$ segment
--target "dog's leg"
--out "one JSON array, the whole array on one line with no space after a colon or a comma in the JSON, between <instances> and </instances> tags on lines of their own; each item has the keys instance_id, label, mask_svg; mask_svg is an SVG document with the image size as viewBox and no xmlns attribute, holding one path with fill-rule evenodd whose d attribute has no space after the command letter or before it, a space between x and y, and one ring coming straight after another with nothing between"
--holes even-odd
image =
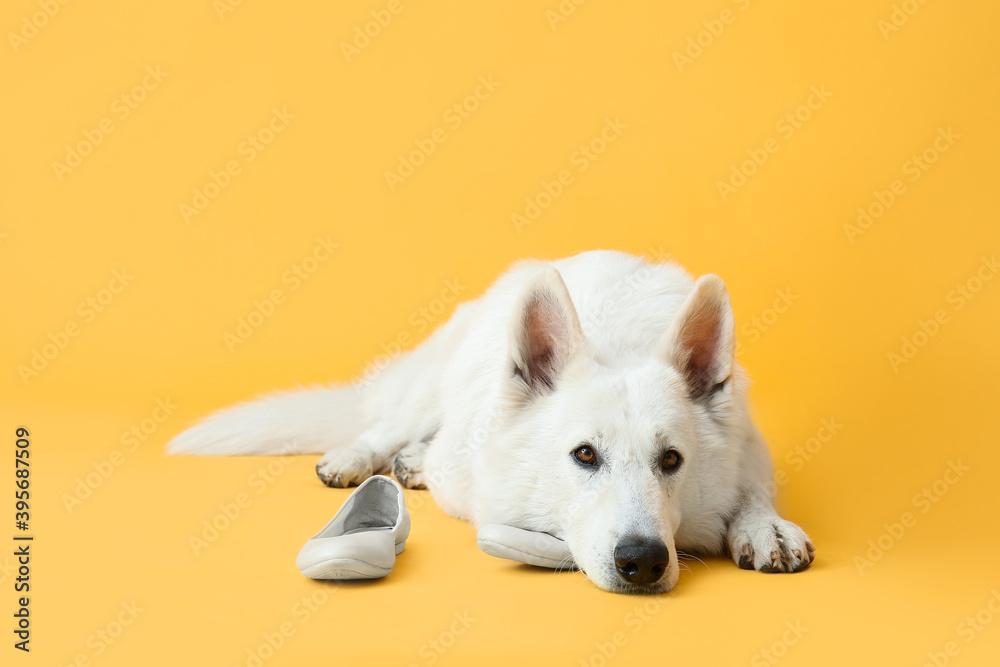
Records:
<instances>
[{"instance_id":1,"label":"dog's leg","mask_svg":"<svg viewBox=\"0 0 1000 667\"><path fill-rule=\"evenodd\" d=\"M320 460L316 467L317 474L322 482L328 486L342 488L359 484L373 475L390 472L392 458L409 441L393 429L383 425L377 425L365 432L347 447L337 447L327 452Z\"/></svg>"},{"instance_id":2,"label":"dog's leg","mask_svg":"<svg viewBox=\"0 0 1000 667\"><path fill-rule=\"evenodd\" d=\"M744 478L739 502L728 523L726 541L732 558L742 569L754 569L764 572L796 572L806 569L814 559L814 546L807 534L797 525L780 517L773 506L773 468L770 455L760 433L754 428L748 441L743 464Z\"/></svg>"},{"instance_id":3,"label":"dog's leg","mask_svg":"<svg viewBox=\"0 0 1000 667\"><path fill-rule=\"evenodd\" d=\"M427 489L423 472L424 455L430 443L426 440L414 440L402 448L394 459L393 474L403 487L414 489Z\"/></svg>"},{"instance_id":4,"label":"dog's leg","mask_svg":"<svg viewBox=\"0 0 1000 667\"><path fill-rule=\"evenodd\" d=\"M814 559L814 547L808 535L797 525L778 516L767 495L747 491L728 526L727 541L733 560L743 569L755 569L762 572L798 572L807 568Z\"/></svg>"}]
</instances>

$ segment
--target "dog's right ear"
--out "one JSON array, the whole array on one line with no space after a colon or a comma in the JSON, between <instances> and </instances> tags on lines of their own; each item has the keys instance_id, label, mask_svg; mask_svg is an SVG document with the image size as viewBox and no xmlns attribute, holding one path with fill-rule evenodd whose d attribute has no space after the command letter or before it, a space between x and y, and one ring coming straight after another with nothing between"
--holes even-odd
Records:
<instances>
[{"instance_id":1,"label":"dog's right ear","mask_svg":"<svg viewBox=\"0 0 1000 667\"><path fill-rule=\"evenodd\" d=\"M523 397L527 398L552 388L558 375L584 338L578 317L564 282L556 269L550 266L539 270L529 277L518 296L508 328L509 344L508 371Z\"/></svg>"}]
</instances>

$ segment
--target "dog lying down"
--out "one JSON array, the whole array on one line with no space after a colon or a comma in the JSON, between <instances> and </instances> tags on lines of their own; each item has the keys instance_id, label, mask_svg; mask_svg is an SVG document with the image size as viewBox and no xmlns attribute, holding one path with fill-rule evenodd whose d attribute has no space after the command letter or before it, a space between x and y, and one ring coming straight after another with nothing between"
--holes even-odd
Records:
<instances>
[{"instance_id":1,"label":"dog lying down","mask_svg":"<svg viewBox=\"0 0 1000 667\"><path fill-rule=\"evenodd\" d=\"M620 252L593 251L552 262L518 261L479 298L463 304L428 339L365 382L275 394L223 410L177 436L168 446L169 453L215 455L324 453L315 469L326 486L354 486L376 473L391 471L406 488L428 488L443 511L481 527L494 524L547 534L565 541L574 562L597 586L613 592L658 593L672 589L679 576L678 552L731 556L740 567L765 572L799 572L812 562L815 548L801 527L778 516L773 506L770 455L748 412L745 375L734 359L735 325L728 293L720 277L706 274L695 281L674 263L654 264Z\"/></svg>"}]
</instances>

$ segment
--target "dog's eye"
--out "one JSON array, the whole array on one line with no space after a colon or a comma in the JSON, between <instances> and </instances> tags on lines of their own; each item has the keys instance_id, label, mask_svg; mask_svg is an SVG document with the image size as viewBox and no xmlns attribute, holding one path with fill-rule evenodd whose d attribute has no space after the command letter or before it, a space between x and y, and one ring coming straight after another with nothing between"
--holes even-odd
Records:
<instances>
[{"instance_id":1,"label":"dog's eye","mask_svg":"<svg viewBox=\"0 0 1000 667\"><path fill-rule=\"evenodd\" d=\"M659 462L661 470L666 473L673 473L681 466L682 459L679 453L675 450L668 450L662 454Z\"/></svg>"},{"instance_id":2,"label":"dog's eye","mask_svg":"<svg viewBox=\"0 0 1000 667\"><path fill-rule=\"evenodd\" d=\"M579 462L585 465L595 465L597 462L596 453L590 445L585 444L578 447L572 452L575 459Z\"/></svg>"}]
</instances>

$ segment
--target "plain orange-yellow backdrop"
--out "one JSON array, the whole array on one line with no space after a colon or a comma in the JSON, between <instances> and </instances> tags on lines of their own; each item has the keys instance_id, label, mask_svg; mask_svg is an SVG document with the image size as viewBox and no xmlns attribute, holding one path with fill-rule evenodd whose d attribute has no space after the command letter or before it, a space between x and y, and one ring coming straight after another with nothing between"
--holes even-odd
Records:
<instances>
[{"instance_id":1,"label":"plain orange-yellow backdrop","mask_svg":"<svg viewBox=\"0 0 1000 667\"><path fill-rule=\"evenodd\" d=\"M997 273L998 6L984 2L600 2L479 3L421 0L282 4L207 0L146 3L11 0L0 13L3 147L0 185L0 308L3 314L0 438L8 455L0 487L12 488L15 426L32 433L32 652L13 649L13 556L0 556L5 664L177 665L428 664L918 664L994 665L1000 650L996 427L1000 285ZM780 471L779 505L814 537L819 559L807 573L777 577L742 571L723 559L689 563L675 591L656 600L606 594L577 574L553 574L489 558L477 551L470 526L445 516L423 492L407 492L415 527L407 550L384 582L340 586L307 581L292 566L299 545L331 516L348 493L318 484L311 459L165 459L167 439L205 412L273 388L358 378L375 356L415 343L451 312L453 297L474 298L517 257L560 257L593 247L668 254L696 274L715 271L727 281L737 313L741 360L753 378L752 405ZM2 500L4 555L13 551L13 497ZM338 247L313 263L320 238Z\"/></svg>"}]
</instances>

